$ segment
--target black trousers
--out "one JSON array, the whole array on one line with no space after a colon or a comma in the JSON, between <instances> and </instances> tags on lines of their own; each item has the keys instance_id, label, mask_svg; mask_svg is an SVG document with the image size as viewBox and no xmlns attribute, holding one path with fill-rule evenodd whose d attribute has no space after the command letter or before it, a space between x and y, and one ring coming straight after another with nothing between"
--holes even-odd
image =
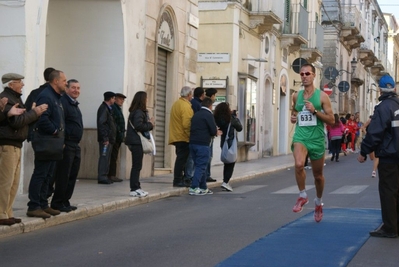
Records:
<instances>
[{"instance_id":1,"label":"black trousers","mask_svg":"<svg viewBox=\"0 0 399 267\"><path fill-rule=\"evenodd\" d=\"M383 230L390 233L398 233L399 215L399 164L383 163L380 162L378 166L379 180L379 191L381 208L383 225Z\"/></svg>"},{"instance_id":2,"label":"black trousers","mask_svg":"<svg viewBox=\"0 0 399 267\"><path fill-rule=\"evenodd\" d=\"M119 152L121 144L119 141L118 143L114 143L112 149L109 168L108 175L108 177L115 176L116 176L117 166L117 162L119 154Z\"/></svg>"},{"instance_id":3,"label":"black trousers","mask_svg":"<svg viewBox=\"0 0 399 267\"><path fill-rule=\"evenodd\" d=\"M189 151L190 153L189 147L189 143L187 142L174 142L173 144L175 147L176 155L176 159L174 167L174 179L173 183L176 184L182 182L184 174L183 173L185 169L186 163L189 156Z\"/></svg>"},{"instance_id":4,"label":"black trousers","mask_svg":"<svg viewBox=\"0 0 399 267\"><path fill-rule=\"evenodd\" d=\"M336 156L334 157L337 159L339 159L339 155L341 150L341 146L342 138L340 138L336 140L331 140L331 149L332 157Z\"/></svg>"},{"instance_id":5,"label":"black trousers","mask_svg":"<svg viewBox=\"0 0 399 267\"><path fill-rule=\"evenodd\" d=\"M112 151L113 144L109 143L106 152L104 156L102 152L104 147L104 146L102 142L99 142L99 154L100 152L98 163L98 181L104 181L108 180L108 176L110 160Z\"/></svg>"},{"instance_id":6,"label":"black trousers","mask_svg":"<svg viewBox=\"0 0 399 267\"><path fill-rule=\"evenodd\" d=\"M132 156L132 166L130 174L130 191L134 191L141 188L141 185L139 180L140 174L141 168L142 170L143 154L143 149L141 144L137 145L129 145L128 147L131 152Z\"/></svg>"},{"instance_id":7,"label":"black trousers","mask_svg":"<svg viewBox=\"0 0 399 267\"><path fill-rule=\"evenodd\" d=\"M78 144L66 144L64 148L63 155L63 159L57 162L55 174L55 189L53 197L51 203L51 207L56 209L58 208L67 207L71 206L69 201L72 197L75 186L76 181L80 167L81 159L81 149Z\"/></svg>"},{"instance_id":8,"label":"black trousers","mask_svg":"<svg viewBox=\"0 0 399 267\"><path fill-rule=\"evenodd\" d=\"M234 169L235 165L235 161L234 163L224 163L223 174L223 182L228 183L232 176Z\"/></svg>"}]
</instances>

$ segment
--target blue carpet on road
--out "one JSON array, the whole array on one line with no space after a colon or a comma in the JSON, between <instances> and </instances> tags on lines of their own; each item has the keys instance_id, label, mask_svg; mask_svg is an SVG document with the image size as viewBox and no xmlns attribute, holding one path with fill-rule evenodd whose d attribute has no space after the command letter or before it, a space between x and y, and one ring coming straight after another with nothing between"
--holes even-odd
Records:
<instances>
[{"instance_id":1,"label":"blue carpet on road","mask_svg":"<svg viewBox=\"0 0 399 267\"><path fill-rule=\"evenodd\" d=\"M302 217L286 225L264 237L256 241L217 265L218 266L270 266L274 267L279 266L305 266L309 267L314 266L320 267L333 266L346 266L369 237L369 231L378 227L381 223L381 214L380 210L365 209L324 209L324 215L323 220L319 223L314 222L313 212L309 213Z\"/></svg>"}]
</instances>

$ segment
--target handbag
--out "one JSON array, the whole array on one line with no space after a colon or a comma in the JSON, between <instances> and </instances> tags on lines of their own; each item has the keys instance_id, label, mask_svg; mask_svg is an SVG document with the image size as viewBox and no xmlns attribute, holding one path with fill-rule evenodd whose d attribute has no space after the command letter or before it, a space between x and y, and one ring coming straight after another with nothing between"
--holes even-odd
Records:
<instances>
[{"instance_id":1,"label":"handbag","mask_svg":"<svg viewBox=\"0 0 399 267\"><path fill-rule=\"evenodd\" d=\"M226 136L225 141L222 147L221 156L221 161L224 163L233 163L236 161L237 157L237 142L235 130L234 132L234 136L231 143L230 148L229 145L229 135L231 123L229 123Z\"/></svg>"},{"instance_id":2,"label":"handbag","mask_svg":"<svg viewBox=\"0 0 399 267\"><path fill-rule=\"evenodd\" d=\"M63 159L64 137L64 131L58 131L57 135L53 135L41 134L37 129L33 129L32 146L35 153L35 159L40 160L53 160L55 161Z\"/></svg>"},{"instance_id":3,"label":"handbag","mask_svg":"<svg viewBox=\"0 0 399 267\"><path fill-rule=\"evenodd\" d=\"M129 122L130 126L134 129L140 138L141 144L143 149L143 153L146 154L153 154L154 150L154 146L150 139L146 138L140 131L137 131L129 119Z\"/></svg>"}]
</instances>

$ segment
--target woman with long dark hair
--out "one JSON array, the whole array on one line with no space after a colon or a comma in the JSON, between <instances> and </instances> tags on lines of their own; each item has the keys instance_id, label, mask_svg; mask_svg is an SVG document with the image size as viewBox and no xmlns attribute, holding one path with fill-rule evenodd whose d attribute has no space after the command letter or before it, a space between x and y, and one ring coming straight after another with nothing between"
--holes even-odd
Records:
<instances>
[{"instance_id":1,"label":"woman with long dark hair","mask_svg":"<svg viewBox=\"0 0 399 267\"><path fill-rule=\"evenodd\" d=\"M236 111L231 111L228 102L222 102L215 107L214 113L215 121L220 130L223 132L221 139L220 146L223 147L227 135L228 137L228 142L232 141L235 136L234 132L237 131L239 132L242 131L242 126L238 118L237 119ZM231 163L224 163L223 174L223 182L221 187L228 191L232 192L233 190L229 182L229 181L232 176L234 170L235 162ZM230 129L227 134L227 131L230 124Z\"/></svg>"},{"instance_id":2,"label":"woman with long dark hair","mask_svg":"<svg viewBox=\"0 0 399 267\"><path fill-rule=\"evenodd\" d=\"M341 146L342 136L344 132L344 127L340 120L339 116L335 112L334 117L335 121L334 125L330 126L327 126L331 142L331 153L332 151L331 161L334 161L334 158L338 163L339 161L339 156L341 148Z\"/></svg>"},{"instance_id":3,"label":"woman with long dark hair","mask_svg":"<svg viewBox=\"0 0 399 267\"><path fill-rule=\"evenodd\" d=\"M130 196L137 197L144 197L148 195L148 192L142 190L139 182L140 172L142 168L143 155L144 155L140 137L137 132L141 132L145 137L150 138L149 131L153 130L154 124L154 118L149 119L148 113L146 105L147 101L147 93L143 91L138 91L135 95L129 109L129 117L127 125L127 131L126 135L125 142L131 152L132 156L132 166L130 176Z\"/></svg>"}]
</instances>

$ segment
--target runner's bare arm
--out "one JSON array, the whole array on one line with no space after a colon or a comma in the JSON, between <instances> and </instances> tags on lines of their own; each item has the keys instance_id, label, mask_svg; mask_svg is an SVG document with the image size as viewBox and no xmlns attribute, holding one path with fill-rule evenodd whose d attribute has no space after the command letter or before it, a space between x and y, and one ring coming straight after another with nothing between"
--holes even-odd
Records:
<instances>
[{"instance_id":1,"label":"runner's bare arm","mask_svg":"<svg viewBox=\"0 0 399 267\"><path fill-rule=\"evenodd\" d=\"M322 108L324 112L317 112L316 116L324 122L329 125L333 125L335 122L334 115L332 110L331 103L329 96L324 92L321 92L321 102Z\"/></svg>"},{"instance_id":2,"label":"runner's bare arm","mask_svg":"<svg viewBox=\"0 0 399 267\"><path fill-rule=\"evenodd\" d=\"M290 119L293 124L297 122L297 111L295 110L295 106L297 98L297 92L295 92L292 97L292 102L291 113L291 117Z\"/></svg>"}]
</instances>

